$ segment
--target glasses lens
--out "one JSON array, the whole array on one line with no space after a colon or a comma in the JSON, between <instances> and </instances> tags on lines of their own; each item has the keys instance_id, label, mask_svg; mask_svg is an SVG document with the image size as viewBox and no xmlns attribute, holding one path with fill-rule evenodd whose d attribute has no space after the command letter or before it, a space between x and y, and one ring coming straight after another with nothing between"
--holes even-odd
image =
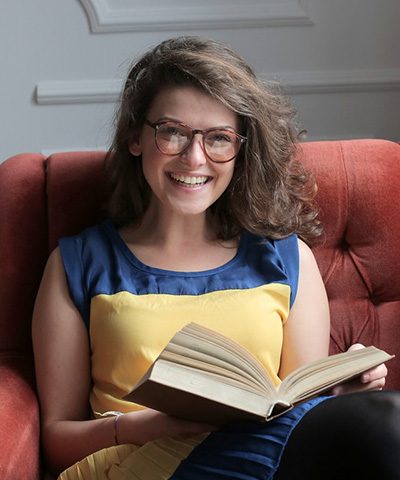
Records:
<instances>
[{"instance_id":1,"label":"glasses lens","mask_svg":"<svg viewBox=\"0 0 400 480\"><path fill-rule=\"evenodd\" d=\"M156 131L156 140L158 148L164 153L174 155L181 153L187 146L190 142L192 133L190 128L181 125L173 122L165 122L167 123L160 124Z\"/></svg>"},{"instance_id":2,"label":"glasses lens","mask_svg":"<svg viewBox=\"0 0 400 480\"><path fill-rule=\"evenodd\" d=\"M240 140L234 133L227 130L213 130L208 132L204 139L204 143L207 154L214 162L225 162L231 160L238 154L240 147Z\"/></svg>"}]
</instances>

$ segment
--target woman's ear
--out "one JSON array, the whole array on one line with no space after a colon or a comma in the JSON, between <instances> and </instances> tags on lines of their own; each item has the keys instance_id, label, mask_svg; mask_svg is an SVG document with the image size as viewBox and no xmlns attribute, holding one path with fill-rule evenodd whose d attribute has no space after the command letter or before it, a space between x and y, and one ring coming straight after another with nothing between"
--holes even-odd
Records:
<instances>
[{"instance_id":1,"label":"woman's ear","mask_svg":"<svg viewBox=\"0 0 400 480\"><path fill-rule=\"evenodd\" d=\"M129 144L129 150L131 154L135 156L139 156L142 154L141 137L140 133L138 133L134 135Z\"/></svg>"}]
</instances>

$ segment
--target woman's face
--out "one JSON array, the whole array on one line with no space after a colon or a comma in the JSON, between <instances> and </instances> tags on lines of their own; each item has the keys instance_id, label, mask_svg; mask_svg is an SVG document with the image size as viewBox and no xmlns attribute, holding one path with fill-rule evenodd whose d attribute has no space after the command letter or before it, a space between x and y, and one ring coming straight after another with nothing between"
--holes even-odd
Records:
<instances>
[{"instance_id":1,"label":"woman's face","mask_svg":"<svg viewBox=\"0 0 400 480\"><path fill-rule=\"evenodd\" d=\"M134 156L142 155L143 173L153 193L150 206L162 212L168 211L182 215L194 215L204 213L220 196L225 190L231 181L234 169L235 159L227 163L215 163L208 158L203 150L202 143L202 138L200 134L195 135L192 144L184 153L171 156L161 153L158 149L155 142L155 130L145 123L139 135L130 145L130 151ZM204 130L217 127L230 128L238 132L239 126L239 120L237 115L212 97L193 87L171 87L163 90L156 95L147 113L147 120L154 124L164 120L170 120L183 123L195 129Z\"/></svg>"}]
</instances>

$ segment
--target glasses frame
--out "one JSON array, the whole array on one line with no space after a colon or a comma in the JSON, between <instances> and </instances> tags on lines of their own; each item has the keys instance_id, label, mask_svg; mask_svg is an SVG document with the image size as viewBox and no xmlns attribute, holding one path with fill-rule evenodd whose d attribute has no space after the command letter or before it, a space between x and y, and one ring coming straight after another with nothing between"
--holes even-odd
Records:
<instances>
[{"instance_id":1,"label":"glasses frame","mask_svg":"<svg viewBox=\"0 0 400 480\"><path fill-rule=\"evenodd\" d=\"M159 151L165 155L173 156L178 155L182 155L189 149L192 144L196 134L200 134L202 137L202 148L204 153L209 160L215 163L227 163L235 159L239 153L242 145L247 141L247 137L242 136L232 129L228 128L214 127L207 129L194 129L188 125L184 123L180 122L176 122L172 120L165 120L158 122L152 122L147 119L145 119L144 123L154 129L154 138L156 146ZM205 136L209 133L214 131L226 131L234 134L239 141L240 142L239 146L238 151L232 158L225 160L221 161L215 160L211 158L207 151L205 143ZM191 130L191 137L188 145L183 148L182 151L173 154L164 152L158 144L157 139L157 132L161 126L168 123L175 124L186 128Z\"/></svg>"}]
</instances>

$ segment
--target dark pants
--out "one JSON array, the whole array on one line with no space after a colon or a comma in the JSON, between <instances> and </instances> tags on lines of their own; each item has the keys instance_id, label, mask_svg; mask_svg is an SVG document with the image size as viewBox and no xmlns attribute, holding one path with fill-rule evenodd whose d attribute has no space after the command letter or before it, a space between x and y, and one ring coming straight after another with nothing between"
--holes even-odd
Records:
<instances>
[{"instance_id":1,"label":"dark pants","mask_svg":"<svg viewBox=\"0 0 400 480\"><path fill-rule=\"evenodd\" d=\"M274 476L275 480L400 480L400 392L369 392L345 395L326 400L308 412L294 430L284 451L278 471Z\"/></svg>"}]
</instances>

